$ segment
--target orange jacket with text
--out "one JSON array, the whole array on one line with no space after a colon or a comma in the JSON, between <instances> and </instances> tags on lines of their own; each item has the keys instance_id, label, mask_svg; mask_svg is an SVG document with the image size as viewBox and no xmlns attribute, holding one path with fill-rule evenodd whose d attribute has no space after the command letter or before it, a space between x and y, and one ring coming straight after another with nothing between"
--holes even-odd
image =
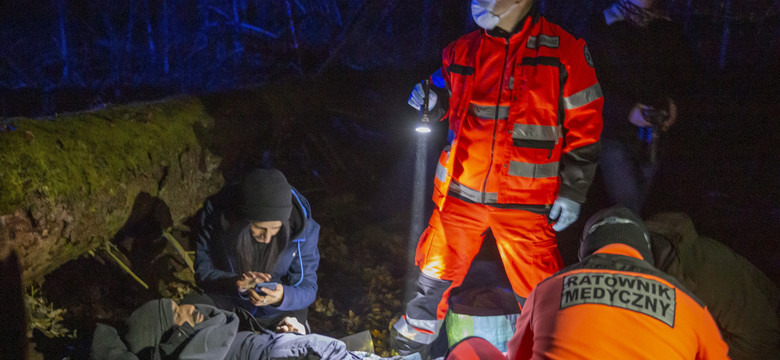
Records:
<instances>
[{"instance_id":1,"label":"orange jacket with text","mask_svg":"<svg viewBox=\"0 0 780 360\"><path fill-rule=\"evenodd\" d=\"M508 346L508 359L662 359L666 360L701 359L728 359L728 348L707 308L694 296L673 278L644 261L636 250L624 244L609 244L592 255L540 283L532 292L517 323L517 331Z\"/></svg>"}]
</instances>

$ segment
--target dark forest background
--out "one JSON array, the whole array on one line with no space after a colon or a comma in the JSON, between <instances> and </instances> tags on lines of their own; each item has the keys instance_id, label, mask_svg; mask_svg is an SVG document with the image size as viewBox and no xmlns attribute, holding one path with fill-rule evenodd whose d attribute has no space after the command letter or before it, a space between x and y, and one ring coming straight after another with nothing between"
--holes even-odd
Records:
<instances>
[{"instance_id":1,"label":"dark forest background","mask_svg":"<svg viewBox=\"0 0 780 360\"><path fill-rule=\"evenodd\" d=\"M86 109L113 103L157 98L174 94L211 92L250 86L289 76L317 77L326 72L346 68L362 72L378 71L412 73L418 77L436 67L441 49L450 41L474 27L469 14L469 2L452 0L98 0L45 0L41 1L3 0L0 6L0 115L7 117L20 115L35 116ZM669 16L682 23L700 62L699 72L707 75L706 95L752 102L768 101L777 88L780 47L780 4L775 0L666 0ZM588 15L609 5L611 0L537 0L542 11L575 34L581 29Z\"/></svg>"},{"instance_id":2,"label":"dark forest background","mask_svg":"<svg viewBox=\"0 0 780 360\"><path fill-rule=\"evenodd\" d=\"M173 95L214 93L234 89L285 84L288 89L314 82L333 82L344 91L330 92L322 96L360 99L366 103L353 103L338 122L314 112L311 120L343 127L343 117L361 118L361 126L377 126L394 118L414 118L404 102L411 86L439 66L441 49L456 37L474 29L467 0L94 0L43 0L39 1L7 0L0 2L0 115L5 125L15 116L42 117L58 113L96 109L112 104L158 99ZM775 110L780 98L780 0L666 0L668 15L683 26L696 60L693 69L697 83L689 107L681 110L681 119L667 137L662 172L647 211L678 210L688 212L705 233L723 240L776 278L780 271L780 246L775 239L780 231L780 151L778 147L780 124ZM610 5L612 0L537 0L537 4L547 16L575 34L580 33L588 16ZM398 186L410 186L407 171ZM596 194L590 206L602 206Z\"/></svg>"},{"instance_id":3,"label":"dark forest background","mask_svg":"<svg viewBox=\"0 0 780 360\"><path fill-rule=\"evenodd\" d=\"M58 0L5 0L0 3L0 117L4 129L14 116L43 117L59 113L95 109L114 104L158 99L173 95L214 93L243 88L285 85L286 89L327 81L340 90L321 94L351 105L337 116L312 113L310 121L344 127L345 118L358 118L372 136L388 129L387 123L416 116L405 104L409 88L439 67L441 48L457 37L475 28L466 0ZM722 240L754 262L777 281L780 276L780 244L775 240L780 232L780 180L779 119L775 110L780 98L780 0L664 0L668 15L683 26L695 58L696 89L687 109L681 109L681 120L667 136L662 160L664 164L646 213L674 210L690 213L702 232ZM581 31L588 16L609 6L612 0L536 0L543 13L576 35ZM401 192L407 201L412 179L405 167L391 192ZM583 216L604 204L597 181ZM562 247L564 259L573 260L575 255ZM399 159L396 167L410 166L408 159ZM393 136L407 132L395 124Z\"/></svg>"},{"instance_id":4,"label":"dark forest background","mask_svg":"<svg viewBox=\"0 0 780 360\"><path fill-rule=\"evenodd\" d=\"M288 132L277 142L308 149L309 162L293 161L287 173L311 200L317 220L334 229L322 238L340 238L339 249L355 244L341 238L349 227L369 243L388 234L353 230L370 222L397 221L397 234L415 239L425 224L409 224L408 215L414 184L415 138L411 129L417 115L405 103L412 86L439 67L442 47L475 27L465 0L0 0L0 131L12 130L15 116L52 120L59 113L93 110L116 104L163 99L171 96L225 93L235 97L236 89L263 88L286 93L326 97L342 108L321 111L319 103L303 109L278 128ZM780 96L780 0L666 0L668 15L683 26L695 58L695 92L680 120L664 139L661 172L646 209L647 215L660 211L682 211L690 214L700 232L718 239L749 259L780 285L780 117L776 112ZM545 15L576 35L581 31L588 17L611 4L612 0L536 0ZM597 177L578 223L560 234L559 243L565 263L576 261L577 238L587 217L605 204L603 190ZM341 288L357 289L358 284L328 287L332 275L350 265L338 257L324 258L320 273L322 298L346 297ZM440 145L431 141L428 146L425 206L430 207L430 179ZM362 328L352 318L357 300L348 298L340 312L349 312L350 331ZM433 139L444 141L443 124L434 124ZM370 329L384 329L388 324L383 314ZM381 304L393 302L392 312L402 308L395 294ZM364 252L377 257L379 245L371 243ZM357 194L358 200L332 189L338 186ZM395 281L362 271L383 284ZM344 329L343 322L335 322L333 336ZM254 101L246 93L235 101ZM318 319L318 329L327 328L324 319ZM262 121L262 113L245 118ZM365 208L352 205L366 200Z\"/></svg>"}]
</instances>

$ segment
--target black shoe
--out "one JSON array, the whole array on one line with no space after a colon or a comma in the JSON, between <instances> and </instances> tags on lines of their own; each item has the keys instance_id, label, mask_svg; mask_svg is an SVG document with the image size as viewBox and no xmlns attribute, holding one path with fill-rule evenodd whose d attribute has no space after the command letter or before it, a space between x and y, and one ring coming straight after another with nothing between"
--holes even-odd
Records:
<instances>
[{"instance_id":1,"label":"black shoe","mask_svg":"<svg viewBox=\"0 0 780 360\"><path fill-rule=\"evenodd\" d=\"M409 355L418 354L422 360L426 360L429 359L430 346L428 345L416 342L405 337L400 334L393 328L389 338L389 344L394 355L409 356Z\"/></svg>"}]
</instances>

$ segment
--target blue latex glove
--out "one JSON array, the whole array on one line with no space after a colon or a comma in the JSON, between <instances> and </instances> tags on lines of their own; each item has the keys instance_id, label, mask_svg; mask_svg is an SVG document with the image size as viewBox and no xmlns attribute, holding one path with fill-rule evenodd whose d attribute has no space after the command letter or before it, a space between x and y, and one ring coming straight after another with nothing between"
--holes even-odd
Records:
<instances>
[{"instance_id":1,"label":"blue latex glove","mask_svg":"<svg viewBox=\"0 0 780 360\"><path fill-rule=\"evenodd\" d=\"M560 232L576 221L579 215L581 205L575 201L559 196L553 203L549 216L551 220L557 220L553 227L554 231Z\"/></svg>"},{"instance_id":2,"label":"blue latex glove","mask_svg":"<svg viewBox=\"0 0 780 360\"><path fill-rule=\"evenodd\" d=\"M424 93L422 83L415 84L415 86L410 95L408 99L408 104L414 108L419 111L423 103L424 97ZM437 93L431 90L429 92L428 106L428 110L432 110L435 106L437 102Z\"/></svg>"}]
</instances>

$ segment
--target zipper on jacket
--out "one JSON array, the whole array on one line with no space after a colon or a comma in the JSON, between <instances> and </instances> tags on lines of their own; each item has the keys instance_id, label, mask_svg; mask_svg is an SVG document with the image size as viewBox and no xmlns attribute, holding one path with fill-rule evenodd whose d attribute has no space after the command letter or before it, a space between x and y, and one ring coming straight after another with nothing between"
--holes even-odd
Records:
<instances>
[{"instance_id":1,"label":"zipper on jacket","mask_svg":"<svg viewBox=\"0 0 780 360\"><path fill-rule=\"evenodd\" d=\"M495 148L496 142L496 136L498 120L497 118L499 111L501 100L501 96L503 89L503 82L505 74L506 66L508 62L508 56L510 44L509 38L504 38L506 43L505 48L505 58L502 67L498 90L498 96L494 114L494 126L491 147L490 161L488 171L483 182L483 185L481 193L483 205L486 201L486 185L491 172L494 161Z\"/></svg>"}]
</instances>

